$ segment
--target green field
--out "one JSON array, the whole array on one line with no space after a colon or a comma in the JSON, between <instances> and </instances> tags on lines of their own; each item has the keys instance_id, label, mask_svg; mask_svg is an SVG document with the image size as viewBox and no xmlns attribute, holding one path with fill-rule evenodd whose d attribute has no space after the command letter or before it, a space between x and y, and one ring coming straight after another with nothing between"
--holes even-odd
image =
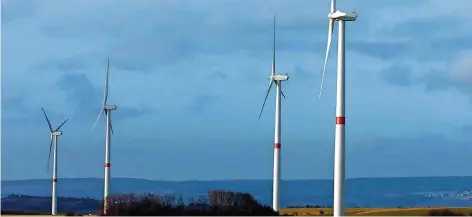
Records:
<instances>
[{"instance_id":1,"label":"green field","mask_svg":"<svg viewBox=\"0 0 472 217\"><path fill-rule=\"evenodd\" d=\"M456 213L460 213L464 215L468 215L472 214L472 207L468 208L463 207L461 208L457 207L445 208L428 208L423 208L348 208L346 211L346 215L351 216L427 216L430 211L435 210L442 210L447 209L452 211ZM319 215L317 216L326 215L332 215L332 208L285 208L280 211L281 214L296 215Z\"/></svg>"}]
</instances>

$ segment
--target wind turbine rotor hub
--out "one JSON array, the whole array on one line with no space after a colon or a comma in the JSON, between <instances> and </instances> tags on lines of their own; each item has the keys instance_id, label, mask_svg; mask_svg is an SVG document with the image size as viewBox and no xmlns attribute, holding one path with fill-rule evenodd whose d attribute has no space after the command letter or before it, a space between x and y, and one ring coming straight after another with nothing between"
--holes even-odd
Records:
<instances>
[{"instance_id":1,"label":"wind turbine rotor hub","mask_svg":"<svg viewBox=\"0 0 472 217\"><path fill-rule=\"evenodd\" d=\"M61 136L62 134L62 132L61 131L60 131L53 132L53 135L56 136Z\"/></svg>"},{"instance_id":2,"label":"wind turbine rotor hub","mask_svg":"<svg viewBox=\"0 0 472 217\"><path fill-rule=\"evenodd\" d=\"M333 19L339 21L355 21L357 18L357 13L353 12L342 12L338 10L334 12L329 14L328 17L328 18Z\"/></svg>"},{"instance_id":3,"label":"wind turbine rotor hub","mask_svg":"<svg viewBox=\"0 0 472 217\"><path fill-rule=\"evenodd\" d=\"M115 105L105 105L104 108L106 110L116 110L117 108L117 106Z\"/></svg>"}]
</instances>

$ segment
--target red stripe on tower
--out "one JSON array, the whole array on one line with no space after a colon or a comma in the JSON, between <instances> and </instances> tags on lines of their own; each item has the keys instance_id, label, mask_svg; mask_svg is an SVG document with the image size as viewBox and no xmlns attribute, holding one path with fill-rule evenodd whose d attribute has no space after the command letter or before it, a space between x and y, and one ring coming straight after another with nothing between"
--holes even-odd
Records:
<instances>
[{"instance_id":1,"label":"red stripe on tower","mask_svg":"<svg viewBox=\"0 0 472 217\"><path fill-rule=\"evenodd\" d=\"M108 168L112 165L109 163L105 163L105 167L109 167Z\"/></svg>"},{"instance_id":2,"label":"red stripe on tower","mask_svg":"<svg viewBox=\"0 0 472 217\"><path fill-rule=\"evenodd\" d=\"M53 181L55 183L57 183L57 179L54 178Z\"/></svg>"},{"instance_id":3,"label":"red stripe on tower","mask_svg":"<svg viewBox=\"0 0 472 217\"><path fill-rule=\"evenodd\" d=\"M336 117L336 124L339 125L345 125L345 117Z\"/></svg>"},{"instance_id":4,"label":"red stripe on tower","mask_svg":"<svg viewBox=\"0 0 472 217\"><path fill-rule=\"evenodd\" d=\"M275 143L274 148L276 149L280 149L281 148L281 144L279 143Z\"/></svg>"}]
</instances>

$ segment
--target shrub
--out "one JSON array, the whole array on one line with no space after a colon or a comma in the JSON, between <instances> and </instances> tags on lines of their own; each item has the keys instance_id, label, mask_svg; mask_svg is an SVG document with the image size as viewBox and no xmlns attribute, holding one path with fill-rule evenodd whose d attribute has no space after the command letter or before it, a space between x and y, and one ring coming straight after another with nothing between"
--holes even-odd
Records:
<instances>
[{"instance_id":1,"label":"shrub","mask_svg":"<svg viewBox=\"0 0 472 217\"><path fill-rule=\"evenodd\" d=\"M448 209L442 209L438 210L432 210L428 212L428 216L462 216L465 214L459 213L457 213L452 211Z\"/></svg>"},{"instance_id":2,"label":"shrub","mask_svg":"<svg viewBox=\"0 0 472 217\"><path fill-rule=\"evenodd\" d=\"M159 196L152 194L137 195L135 194L127 194L110 196L107 201L108 203L108 209L106 215L118 216L121 215L131 216L164 215L186 215L190 216L201 215L241 215L264 216L269 216L278 215L278 212L273 211L271 207L262 205L257 201L251 195L247 193L226 191L222 190L215 190L209 192L207 196L196 198L191 198L188 204L185 204L181 196L177 197L170 195ZM104 203L102 200L101 207L103 208ZM103 212L99 215L105 215Z\"/></svg>"},{"instance_id":3,"label":"shrub","mask_svg":"<svg viewBox=\"0 0 472 217\"><path fill-rule=\"evenodd\" d=\"M74 216L75 215L74 212L69 211L65 213L65 216Z\"/></svg>"}]
</instances>

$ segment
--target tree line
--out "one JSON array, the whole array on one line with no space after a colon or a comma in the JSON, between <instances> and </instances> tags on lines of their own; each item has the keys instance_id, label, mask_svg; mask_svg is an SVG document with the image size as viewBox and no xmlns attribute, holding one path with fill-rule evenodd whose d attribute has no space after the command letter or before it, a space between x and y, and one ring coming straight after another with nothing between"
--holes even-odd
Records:
<instances>
[{"instance_id":1,"label":"tree line","mask_svg":"<svg viewBox=\"0 0 472 217\"><path fill-rule=\"evenodd\" d=\"M106 214L101 211L100 215L115 216L119 216L124 215L129 216L133 216L137 215L142 216L158 216L162 215L171 216L183 215L190 216L202 216L237 215L246 216L244 215L259 216L272 216L280 214L274 211L271 207L259 203L252 195L248 193L227 191L223 190L212 190L207 195L197 198L193 197L186 204L182 196L168 195L161 196L153 194L124 194L111 196L107 199L108 209ZM103 209L104 200L99 204Z\"/></svg>"}]
</instances>

